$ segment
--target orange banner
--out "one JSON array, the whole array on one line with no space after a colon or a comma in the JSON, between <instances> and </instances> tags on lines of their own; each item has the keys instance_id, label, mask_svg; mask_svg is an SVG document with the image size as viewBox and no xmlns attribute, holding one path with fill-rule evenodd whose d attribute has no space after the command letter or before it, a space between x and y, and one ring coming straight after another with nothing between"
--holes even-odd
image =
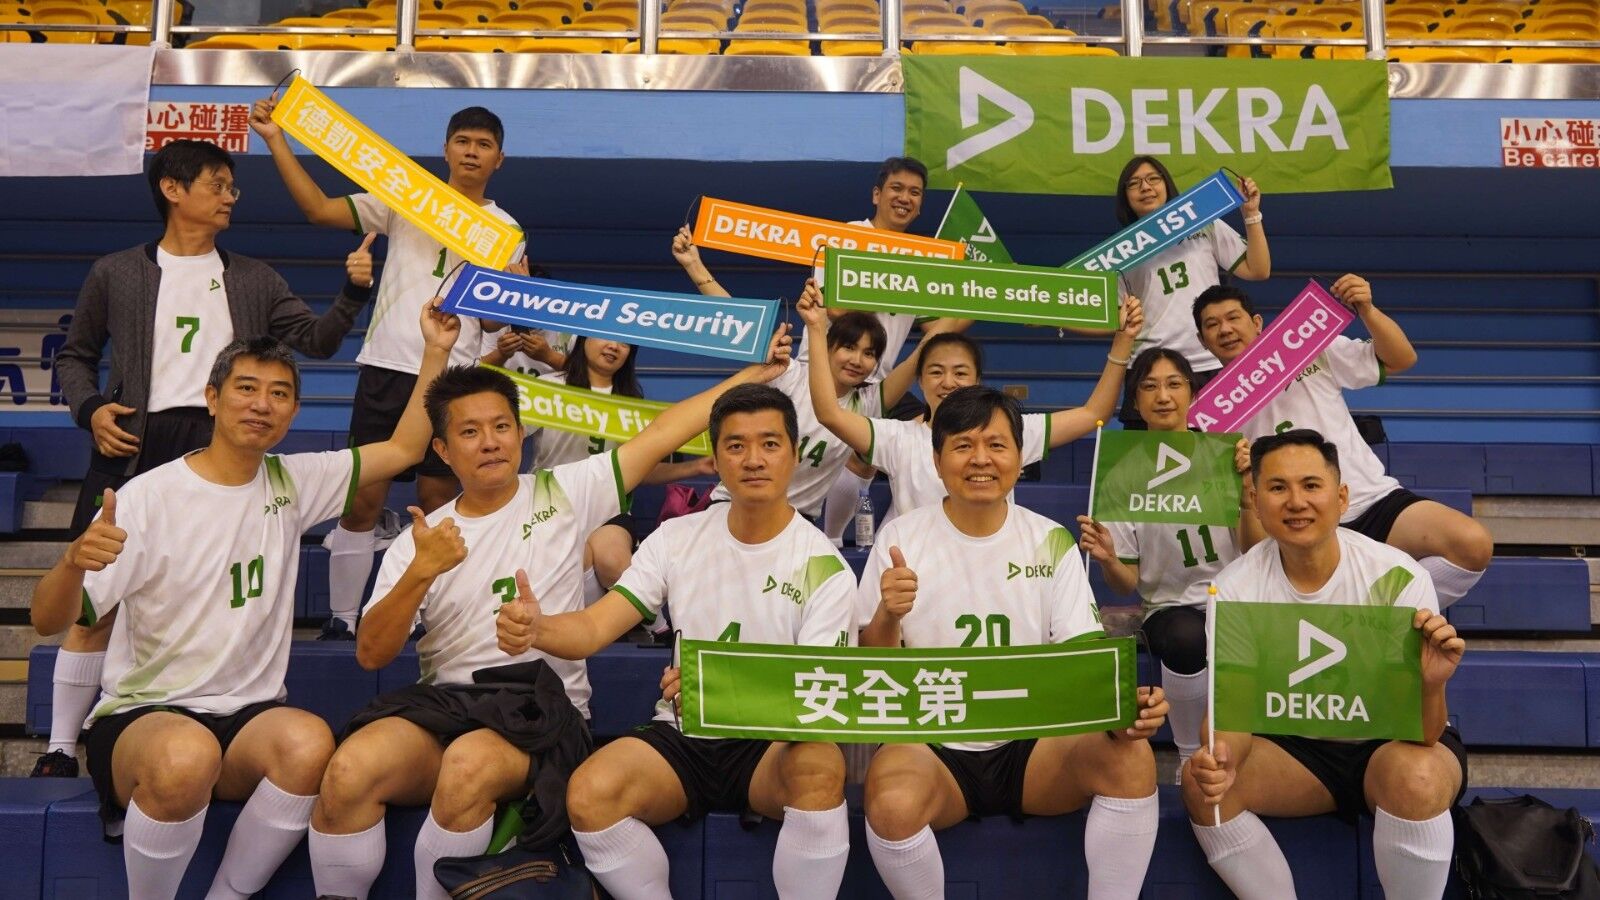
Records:
<instances>
[{"instance_id":1,"label":"orange banner","mask_svg":"<svg viewBox=\"0 0 1600 900\"><path fill-rule=\"evenodd\" d=\"M964 243L924 237L789 213L703 196L692 237L697 246L808 266L821 262L816 251L820 247L953 259L965 259Z\"/></svg>"}]
</instances>

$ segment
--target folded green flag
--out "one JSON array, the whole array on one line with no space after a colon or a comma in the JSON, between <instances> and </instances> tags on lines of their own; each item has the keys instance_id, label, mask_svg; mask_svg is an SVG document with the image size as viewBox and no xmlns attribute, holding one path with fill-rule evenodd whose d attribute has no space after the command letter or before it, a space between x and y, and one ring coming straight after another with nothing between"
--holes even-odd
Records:
<instances>
[{"instance_id":1,"label":"folded green flag","mask_svg":"<svg viewBox=\"0 0 1600 900\"><path fill-rule=\"evenodd\" d=\"M1241 484L1234 467L1234 446L1241 435L1224 433L1100 430L1093 472L1089 516L1100 521L1236 526L1238 522Z\"/></svg>"},{"instance_id":2,"label":"folded green flag","mask_svg":"<svg viewBox=\"0 0 1600 900\"><path fill-rule=\"evenodd\" d=\"M958 186L952 198L936 235L938 239L965 242L967 259L978 262L1011 263L1013 259L970 193Z\"/></svg>"}]
</instances>

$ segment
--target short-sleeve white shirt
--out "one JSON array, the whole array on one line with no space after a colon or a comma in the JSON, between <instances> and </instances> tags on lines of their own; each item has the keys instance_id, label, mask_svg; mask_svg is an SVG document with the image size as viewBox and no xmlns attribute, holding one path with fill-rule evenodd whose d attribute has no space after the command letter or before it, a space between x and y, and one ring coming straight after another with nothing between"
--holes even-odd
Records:
<instances>
[{"instance_id":1,"label":"short-sleeve white shirt","mask_svg":"<svg viewBox=\"0 0 1600 900\"><path fill-rule=\"evenodd\" d=\"M1145 324L1135 343L1132 356L1152 347L1170 348L1182 353L1196 371L1208 371L1220 368L1221 364L1201 343L1193 320L1192 303L1206 289L1220 283L1219 270L1232 271L1244 258L1247 243L1230 225L1219 220L1160 252L1146 262L1121 273L1120 286L1123 293L1138 296L1143 304Z\"/></svg>"}]
</instances>

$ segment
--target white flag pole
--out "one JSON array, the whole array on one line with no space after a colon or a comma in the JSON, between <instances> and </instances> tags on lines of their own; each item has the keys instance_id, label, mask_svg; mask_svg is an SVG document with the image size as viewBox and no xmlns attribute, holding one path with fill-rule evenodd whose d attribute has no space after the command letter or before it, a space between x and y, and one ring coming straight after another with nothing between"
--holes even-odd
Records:
<instances>
[{"instance_id":1,"label":"white flag pole","mask_svg":"<svg viewBox=\"0 0 1600 900\"><path fill-rule=\"evenodd\" d=\"M1094 456L1092 461L1091 476L1091 483L1089 489L1087 508L1088 519L1095 521L1095 477L1097 473L1101 436L1105 422L1097 418L1096 423ZM1086 574L1092 561L1090 554L1084 553L1085 570Z\"/></svg>"},{"instance_id":2,"label":"white flag pole","mask_svg":"<svg viewBox=\"0 0 1600 900\"><path fill-rule=\"evenodd\" d=\"M1208 751L1215 762L1216 757L1215 684L1215 637L1217 590L1213 582L1208 588L1206 631L1207 643L1207 659L1210 663L1207 668L1208 693L1207 697ZM1219 802L1214 808L1214 825L1219 828L1222 824Z\"/></svg>"},{"instance_id":3,"label":"white flag pole","mask_svg":"<svg viewBox=\"0 0 1600 900\"><path fill-rule=\"evenodd\" d=\"M942 233L949 216L953 210L957 200L961 192L964 182L958 182L958 186L952 194L950 201L937 229L935 231L935 235Z\"/></svg>"}]
</instances>

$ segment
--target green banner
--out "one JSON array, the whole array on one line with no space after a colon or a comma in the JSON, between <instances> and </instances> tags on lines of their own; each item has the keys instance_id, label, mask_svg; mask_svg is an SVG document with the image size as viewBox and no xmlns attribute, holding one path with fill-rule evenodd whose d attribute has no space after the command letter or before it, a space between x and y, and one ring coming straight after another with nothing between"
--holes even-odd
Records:
<instances>
[{"instance_id":1,"label":"green banner","mask_svg":"<svg viewBox=\"0 0 1600 900\"><path fill-rule=\"evenodd\" d=\"M1035 738L1131 726L1137 711L1135 650L1132 637L1081 641L1047 646L924 649L914 648L805 647L682 640L680 644L683 733L701 737L865 743L934 743Z\"/></svg>"},{"instance_id":2,"label":"green banner","mask_svg":"<svg viewBox=\"0 0 1600 900\"><path fill-rule=\"evenodd\" d=\"M1420 740L1422 736L1421 683L1421 633L1411 626L1415 609L1403 606L1257 602L1220 600L1214 604L1215 643L1213 653L1215 720L1222 731L1305 736L1310 738Z\"/></svg>"},{"instance_id":3,"label":"green banner","mask_svg":"<svg viewBox=\"0 0 1600 900\"><path fill-rule=\"evenodd\" d=\"M966 246L966 258L977 262L1012 263L1013 259L970 193L958 185L936 235L939 239L964 242Z\"/></svg>"},{"instance_id":4,"label":"green banner","mask_svg":"<svg viewBox=\"0 0 1600 900\"><path fill-rule=\"evenodd\" d=\"M1093 469L1089 516L1102 521L1234 526L1238 524L1241 484L1234 466L1234 444L1241 438L1240 434L1112 430L1100 429Z\"/></svg>"},{"instance_id":5,"label":"green banner","mask_svg":"<svg viewBox=\"0 0 1600 900\"><path fill-rule=\"evenodd\" d=\"M929 188L955 188L959 182L981 191L1115 196L1122 167L1136 154L1162 158L1181 188L1224 166L1254 178L1266 194L1391 188L1387 67L1383 61L1283 60L1264 66L1257 60L906 56L903 60L906 152L929 165Z\"/></svg>"},{"instance_id":6,"label":"green banner","mask_svg":"<svg viewBox=\"0 0 1600 900\"><path fill-rule=\"evenodd\" d=\"M1079 328L1089 330L1115 331L1118 325L1118 297L1115 274L1068 269L912 257L827 248L825 258L824 303L852 309Z\"/></svg>"},{"instance_id":7,"label":"green banner","mask_svg":"<svg viewBox=\"0 0 1600 900\"><path fill-rule=\"evenodd\" d=\"M541 379L534 376L480 363L511 378L519 389L519 416L522 423L531 428L548 428L620 442L624 442L638 435L661 412L672 404L598 392ZM702 432L681 447L677 452L701 456L712 454L708 433Z\"/></svg>"}]
</instances>

